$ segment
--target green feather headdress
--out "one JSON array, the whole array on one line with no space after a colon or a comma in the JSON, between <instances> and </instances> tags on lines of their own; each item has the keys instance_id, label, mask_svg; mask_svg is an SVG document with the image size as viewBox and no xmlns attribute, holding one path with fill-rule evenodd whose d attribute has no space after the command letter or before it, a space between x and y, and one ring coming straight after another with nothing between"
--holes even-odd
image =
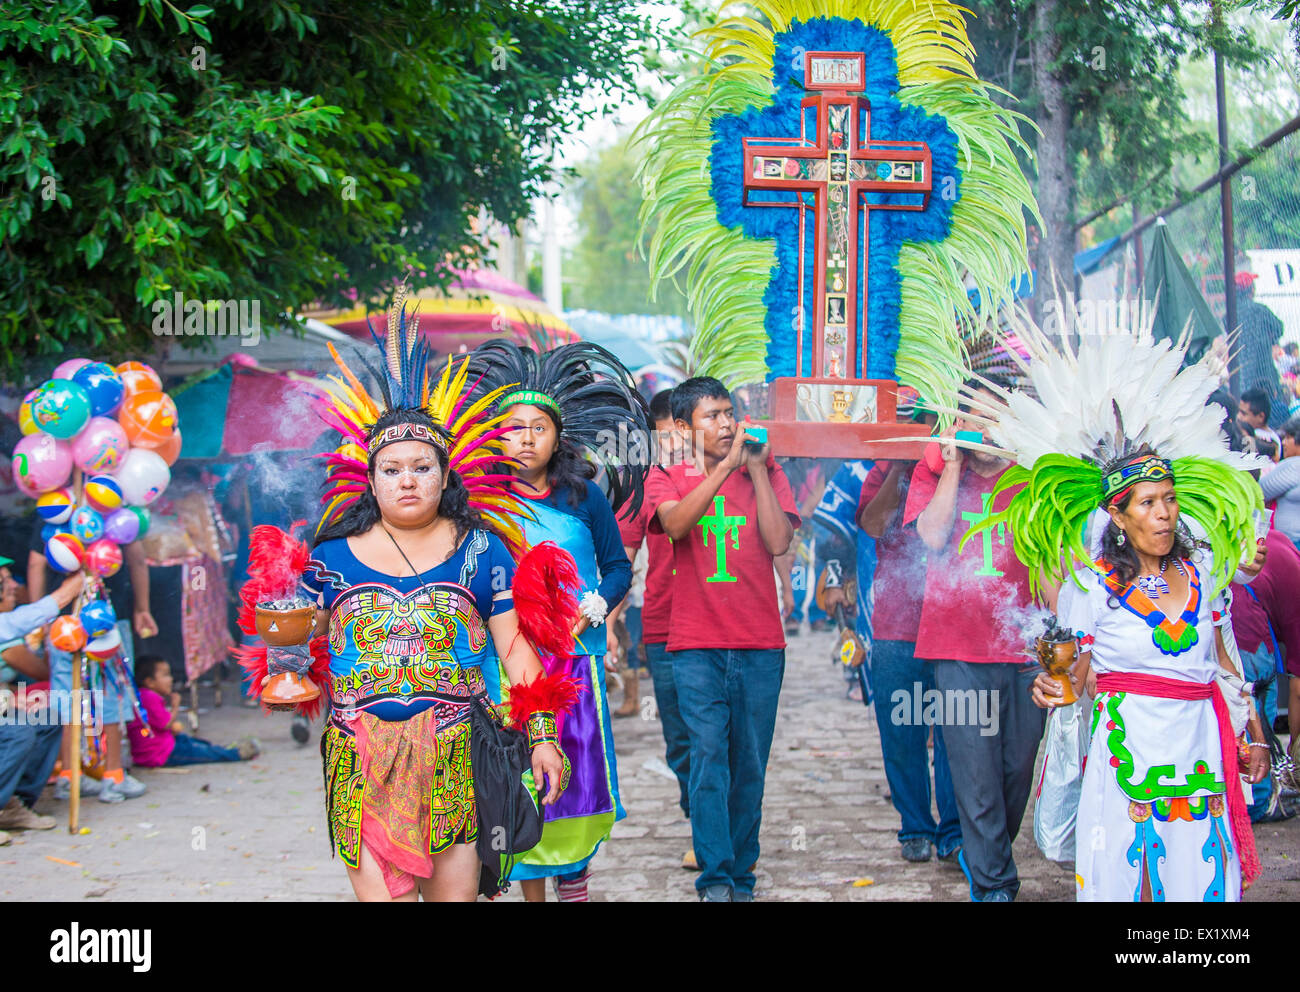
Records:
<instances>
[{"instance_id":1,"label":"green feather headdress","mask_svg":"<svg viewBox=\"0 0 1300 992\"><path fill-rule=\"evenodd\" d=\"M1038 218L1037 206L1013 149L1029 154L1017 127L1028 119L995 103L990 94L1001 91L977 79L962 7L944 0L753 0L760 17L724 18L702 31L704 70L682 82L637 129L633 144L643 156L638 176L643 191L642 236L653 226L654 234L645 250L654 284L669 278L682 287L697 325L692 347L699 374L716 376L732 387L767 378L764 294L775 260L774 241L750 238L718 222L709 169L715 119L771 103L774 90L770 76L776 35L818 16L857 19L887 34L896 52L900 102L944 117L957 138L962 184L948 236L940 242L904 242L897 265L901 276L897 378L929 398L951 397L964 377L963 342L982 335L1027 269L1025 211Z\"/></svg>"},{"instance_id":2,"label":"green feather headdress","mask_svg":"<svg viewBox=\"0 0 1300 992\"><path fill-rule=\"evenodd\" d=\"M1087 545L1087 530L1102 501L1102 464L1147 447L1171 462L1181 514L1197 522L1213 555L1213 592L1229 584L1240 560L1254 551L1254 513L1264 509L1261 488L1245 471L1259 466L1257 457L1232 452L1221 429L1222 408L1205 403L1219 383L1213 356L1180 371L1189 339L1153 341L1148 313L1137 330L1097 336L1071 326L1058 345L1022 314L1010 314L1011 329L1031 355L1028 362L1011 353L1032 388L1013 393L985 380L984 392L968 392L967 401L974 412L990 419L985 432L993 443L1017 461L1001 478L993 495L1017 489L1006 509L971 528L962 538L962 544L984 528L1005 524L1012 530L1016 555L1028 567L1035 596L1043 583L1056 584L1075 574L1074 561L1095 569L1095 551ZM1077 351L1069 345L1071 335L1081 338Z\"/></svg>"}]
</instances>

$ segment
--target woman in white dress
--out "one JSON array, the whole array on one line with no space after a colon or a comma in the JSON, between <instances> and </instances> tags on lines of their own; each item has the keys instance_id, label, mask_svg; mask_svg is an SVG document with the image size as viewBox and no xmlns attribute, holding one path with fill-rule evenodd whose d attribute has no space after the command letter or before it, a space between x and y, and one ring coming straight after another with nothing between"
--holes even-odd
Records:
<instances>
[{"instance_id":1,"label":"woman in white dress","mask_svg":"<svg viewBox=\"0 0 1300 992\"><path fill-rule=\"evenodd\" d=\"M1017 464L1005 473L998 488L1014 491L1006 509L977 523L963 540L986 528L1006 526L1035 589L1079 636L1081 652L1074 678L1094 692L1092 733L1074 834L1080 900L1235 900L1260 872L1240 778L1243 769L1254 782L1268 774L1268 756L1257 717L1249 725L1250 740L1237 741L1221 682L1236 678L1234 705L1241 707L1240 684L1220 622L1227 622L1222 596L1240 562L1255 557L1255 528L1264 504L1258 483L1250 475L1259 459L1232 451L1221 428L1223 410L1207 403L1217 387L1219 370L1210 357L1185 365L1188 339L1155 341L1149 325L1104 336L1076 326L1058 340L1012 315L1012 328L1031 357L1020 362L1030 389L976 393L971 405L992 445L1012 454ZM1044 674L1030 690L1040 707L1059 703L1063 689ZM1084 536L1099 507L1108 515L1099 549ZM1194 541L1187 525L1194 524L1206 540Z\"/></svg>"},{"instance_id":2,"label":"woman in white dress","mask_svg":"<svg viewBox=\"0 0 1300 992\"><path fill-rule=\"evenodd\" d=\"M1103 480L1115 480L1103 500L1111 519L1103 537L1099 570L1078 574L1086 592L1068 581L1062 589L1056 612L1079 636L1081 653L1074 675L1082 686L1090 668L1096 679L1091 738L1076 826L1076 877L1079 901L1237 901L1242 891L1243 866L1248 881L1259 872L1239 777L1237 745L1227 724L1226 705L1216 684L1217 667L1236 672L1221 634L1228 612L1222 595L1213 596L1208 552L1196 548L1185 526L1179 527L1179 505L1170 464L1149 451L1138 451L1102 469ZM1252 714L1248 727L1248 779L1255 783L1268 774L1269 756L1258 718ZM1064 690L1044 672L1034 683L1033 698L1040 707L1055 705Z\"/></svg>"}]
</instances>

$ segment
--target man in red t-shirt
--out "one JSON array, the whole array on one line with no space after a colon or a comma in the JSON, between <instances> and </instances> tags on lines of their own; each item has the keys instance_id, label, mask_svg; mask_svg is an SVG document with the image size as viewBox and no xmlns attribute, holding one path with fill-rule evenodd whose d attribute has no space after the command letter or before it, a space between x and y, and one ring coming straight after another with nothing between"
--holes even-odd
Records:
<instances>
[{"instance_id":1,"label":"man in red t-shirt","mask_svg":"<svg viewBox=\"0 0 1300 992\"><path fill-rule=\"evenodd\" d=\"M1262 721L1271 724L1276 717L1278 693L1287 694L1289 729L1292 742L1292 754L1296 753L1294 742L1300 734L1300 594L1300 553L1281 531L1270 529L1266 537L1267 556L1262 570L1247 586L1234 581L1231 586L1231 622L1243 667L1243 677L1248 682L1260 681L1276 673L1280 654L1285 671L1277 674L1277 684L1270 685L1258 701ZM1254 786L1250 811L1252 821L1261 822L1286 818L1284 810L1269 811L1273 783L1267 778Z\"/></svg>"},{"instance_id":2,"label":"man in red t-shirt","mask_svg":"<svg viewBox=\"0 0 1300 992\"><path fill-rule=\"evenodd\" d=\"M961 825L963 850L958 859L969 879L973 901L1013 901L1020 887L1012 850L1029 796L1037 750L1045 722L1045 712L1033 704L1029 691L1038 667L1027 667L1025 636L1021 629L1032 613L1027 570L1014 555L1013 537L1002 527L987 529L958 550L961 537L976 523L1005 508L1013 493L1007 490L993 500L992 492L1011 462L984 451L967 451L947 442L941 446L943 465L938 475L922 459L914 470L904 512L904 523L915 522L918 534L930 550L916 644L916 657L933 661L936 693ZM980 432L982 425L961 415L943 436L952 437L956 430ZM979 381L969 381L966 387L980 391Z\"/></svg>"},{"instance_id":3,"label":"man in red t-shirt","mask_svg":"<svg viewBox=\"0 0 1300 992\"><path fill-rule=\"evenodd\" d=\"M694 850L701 869L696 888L704 901L752 901L765 775L785 661L785 643L773 559L787 552L799 523L790 486L765 444L748 444L746 426L735 421L731 396L719 380L699 376L673 389L672 410L676 427L687 437L688 463L650 472L645 495L654 513L649 532L661 531L672 539L674 574L667 647L672 665L679 706L690 740L689 802Z\"/></svg>"},{"instance_id":4,"label":"man in red t-shirt","mask_svg":"<svg viewBox=\"0 0 1300 992\"><path fill-rule=\"evenodd\" d=\"M956 865L962 842L961 828L941 726L925 719L922 704L934 688L933 665L914 657L925 583L927 550L912 524L903 525L903 517L914 461L876 462L865 480L858 505L858 524L876 540L877 562L873 586L875 592L872 619L873 642L871 664L875 706L891 802L902 820L898 835L903 859L913 862L929 861L933 845L940 859ZM933 795L940 814L937 826L932 814L929 732L933 725Z\"/></svg>"}]
</instances>

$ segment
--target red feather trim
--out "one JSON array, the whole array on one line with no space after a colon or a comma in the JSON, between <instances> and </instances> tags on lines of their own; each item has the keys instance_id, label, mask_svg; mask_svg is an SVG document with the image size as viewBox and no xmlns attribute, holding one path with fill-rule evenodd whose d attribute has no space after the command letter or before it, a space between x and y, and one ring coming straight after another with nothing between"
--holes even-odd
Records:
<instances>
[{"instance_id":1,"label":"red feather trim","mask_svg":"<svg viewBox=\"0 0 1300 992\"><path fill-rule=\"evenodd\" d=\"M312 662L308 675L321 691L321 695L311 702L298 707L296 711L313 720L323 707L325 699L332 691L332 680L327 635L318 635L310 641ZM242 645L234 647L231 652L247 676L248 686L247 695L251 698L260 698L263 681L268 674L268 652L265 644Z\"/></svg>"},{"instance_id":2,"label":"red feather trim","mask_svg":"<svg viewBox=\"0 0 1300 992\"><path fill-rule=\"evenodd\" d=\"M305 525L305 521L294 521L289 533L270 525L257 525L250 534L248 566L249 579L241 586L239 593L241 604L237 624L246 635L256 636L255 611L258 602L290 598L295 594L310 559L311 551L306 542L296 540L291 532Z\"/></svg>"},{"instance_id":3,"label":"red feather trim","mask_svg":"<svg viewBox=\"0 0 1300 992\"><path fill-rule=\"evenodd\" d=\"M289 598L295 593L310 558L310 549L306 542L295 540L291 532L304 525L306 521L294 521L288 533L271 525L258 525L253 528L250 535L248 562L250 581L258 581L262 589L273 598Z\"/></svg>"},{"instance_id":4,"label":"red feather trim","mask_svg":"<svg viewBox=\"0 0 1300 992\"><path fill-rule=\"evenodd\" d=\"M540 711L558 714L570 711L576 703L580 693L585 690L585 686L570 676L548 675L542 674L531 682L512 685L509 690L510 719L513 724L521 728L532 713Z\"/></svg>"},{"instance_id":5,"label":"red feather trim","mask_svg":"<svg viewBox=\"0 0 1300 992\"><path fill-rule=\"evenodd\" d=\"M258 697L262 690L262 682L268 673L267 648L265 644L240 645L231 649L231 653L247 676L248 687L247 694L250 698Z\"/></svg>"},{"instance_id":6,"label":"red feather trim","mask_svg":"<svg viewBox=\"0 0 1300 992\"><path fill-rule=\"evenodd\" d=\"M513 584L513 600L521 631L539 656L551 655L563 659L572 658L574 641L572 629L578 618L579 606L576 594L581 582L576 565L571 555L553 542L542 542L526 553L518 563Z\"/></svg>"}]
</instances>

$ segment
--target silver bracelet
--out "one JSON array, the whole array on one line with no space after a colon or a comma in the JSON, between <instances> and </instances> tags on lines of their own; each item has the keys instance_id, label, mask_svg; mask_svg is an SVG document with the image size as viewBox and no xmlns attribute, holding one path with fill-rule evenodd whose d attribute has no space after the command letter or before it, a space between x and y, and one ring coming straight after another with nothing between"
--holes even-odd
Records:
<instances>
[{"instance_id":1,"label":"silver bracelet","mask_svg":"<svg viewBox=\"0 0 1300 992\"><path fill-rule=\"evenodd\" d=\"M1268 749L1269 745L1267 743L1250 741L1245 743L1250 747L1255 747Z\"/></svg>"}]
</instances>

